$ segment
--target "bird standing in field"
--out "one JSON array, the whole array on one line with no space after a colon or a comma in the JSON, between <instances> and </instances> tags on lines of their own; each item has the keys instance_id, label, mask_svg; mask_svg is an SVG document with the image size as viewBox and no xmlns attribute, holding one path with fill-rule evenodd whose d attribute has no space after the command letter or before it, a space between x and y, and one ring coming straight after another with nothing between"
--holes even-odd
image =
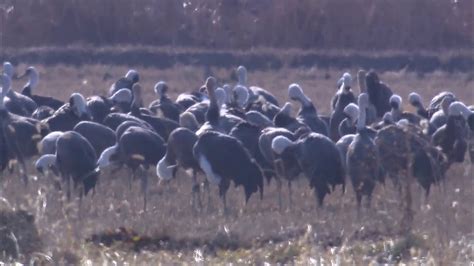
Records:
<instances>
[{"instance_id":1,"label":"bird standing in field","mask_svg":"<svg viewBox=\"0 0 474 266\"><path fill-rule=\"evenodd\" d=\"M352 79L349 73L344 73L343 78L342 76L343 81L338 92L336 94L333 99L333 110L331 114L329 124L330 128L330 136L333 141L337 142L341 136L339 132L339 124L343 121L345 117L344 110L347 105L351 103L355 103L356 101L355 97L351 89Z\"/></svg>"},{"instance_id":2,"label":"bird standing in field","mask_svg":"<svg viewBox=\"0 0 474 266\"><path fill-rule=\"evenodd\" d=\"M37 70L33 66L29 66L26 70L24 74L17 78L20 78L24 76L28 76L28 81L25 85L22 90L22 95L26 96L30 98L35 102L38 107L47 106L55 110L59 109L64 103L63 101L50 97L43 96L31 94L36 89L39 79L39 75Z\"/></svg>"},{"instance_id":3,"label":"bird standing in field","mask_svg":"<svg viewBox=\"0 0 474 266\"><path fill-rule=\"evenodd\" d=\"M272 140L272 147L273 151L283 157L287 156L297 161L301 170L308 179L317 199L318 206L322 207L325 196L335 189L335 185L342 185L344 192L345 188L345 171L339 151L334 143L327 137L321 134L313 132L303 138L293 141L283 136L278 136Z\"/></svg>"},{"instance_id":4,"label":"bird standing in field","mask_svg":"<svg viewBox=\"0 0 474 266\"><path fill-rule=\"evenodd\" d=\"M289 86L288 90L289 98L300 103L301 106L296 118L300 122L306 124L311 130L311 131L327 136L329 135L328 126L318 115L317 111L315 107L310 98L305 95L301 87L298 84L294 83Z\"/></svg>"},{"instance_id":5,"label":"bird standing in field","mask_svg":"<svg viewBox=\"0 0 474 266\"><path fill-rule=\"evenodd\" d=\"M141 176L141 187L143 195L143 210L146 211L147 207L148 178L147 171L150 166L155 167L160 160L162 159L166 152L166 143L163 138L151 130L137 126L129 126L121 135L117 134L117 143L103 151L97 163L101 169L110 165L111 163L125 165L129 167L132 171L132 176L129 178L131 187L131 181L138 172Z\"/></svg>"},{"instance_id":6,"label":"bird standing in field","mask_svg":"<svg viewBox=\"0 0 474 266\"><path fill-rule=\"evenodd\" d=\"M88 194L89 191L94 188L98 180L100 173L96 163L97 159L96 153L90 143L78 133L73 131L67 131L58 138L56 144L56 154L45 154L38 159L35 164L36 168L39 172L43 172L46 168L55 167L59 172L66 187L67 194L67 198L71 199L71 180L73 183L74 188L79 187L79 192L80 204L81 204L83 196Z\"/></svg>"},{"instance_id":7,"label":"bird standing in field","mask_svg":"<svg viewBox=\"0 0 474 266\"><path fill-rule=\"evenodd\" d=\"M357 207L359 212L363 195L367 197L367 205L369 208L373 191L377 182L380 178L380 167L378 150L365 125L366 121L366 109L369 102L369 98L367 94L363 93L358 96L359 110L359 115L357 123L357 132L347 151L346 163L348 175L349 175L356 195Z\"/></svg>"},{"instance_id":8,"label":"bird standing in field","mask_svg":"<svg viewBox=\"0 0 474 266\"><path fill-rule=\"evenodd\" d=\"M243 186L245 194L245 202L247 203L253 193L260 191L260 198L263 198L263 176L261 171L256 162L251 157L240 141L230 136L214 131L208 131L199 136L198 140L194 146L193 151L194 156L202 170L206 175L208 182L219 186L219 194L222 199L225 213L227 212L227 205L226 194L231 182L238 186Z\"/></svg>"}]
</instances>

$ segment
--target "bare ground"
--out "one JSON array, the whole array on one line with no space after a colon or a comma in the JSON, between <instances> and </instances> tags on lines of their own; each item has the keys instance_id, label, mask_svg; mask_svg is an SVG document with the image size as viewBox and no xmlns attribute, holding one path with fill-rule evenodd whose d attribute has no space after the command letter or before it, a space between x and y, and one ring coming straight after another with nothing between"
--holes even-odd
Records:
<instances>
[{"instance_id":1,"label":"bare ground","mask_svg":"<svg viewBox=\"0 0 474 266\"><path fill-rule=\"evenodd\" d=\"M229 191L230 214L226 217L219 212L222 208L214 186L210 208L197 213L191 209L191 180L185 172L180 172L177 179L165 184L159 184L156 175L150 169L151 187L148 213L141 212L142 201L137 180L130 191L128 184L129 172L104 173L94 195L86 198L83 203L82 217L78 217L78 201L69 203L63 199L62 193L53 188L50 178L35 176L34 170L30 168L30 175L33 180L26 189L15 174L4 173L0 183L0 196L6 199L13 207L27 210L34 214L39 233L43 240L42 254L33 255L35 260L83 264L109 262L143 264L160 261L167 264L179 262L217 264L233 262L238 264L257 263L282 263L313 264L318 263L361 264L403 261L412 264L465 264L474 261L474 215L473 172L466 163L451 167L443 187L435 187L425 203L418 184L413 184L415 218L412 235L400 234L400 197L390 182L376 188L372 209L364 211L360 220L356 215L353 191L348 181L348 190L343 196L340 188L329 196L323 209L316 209L316 201L304 177L295 183L293 196L294 206L288 211L287 189L283 190L285 210L279 211L275 184L266 185L262 202L254 194L248 205L244 206L243 191L232 187ZM86 95L105 93L112 81L125 73L127 68L98 65L89 65L78 68L67 66L39 67L41 79L37 94L52 95L66 100L72 91L80 91ZM286 90L289 83L298 82L313 100L321 113L328 113L330 99L335 91L335 82L344 70L355 74L356 69L332 70L312 69L284 69L268 72L262 71L250 72L249 82L269 89L282 101L286 100ZM407 72L385 72L380 77L405 99L410 91L415 89L425 97L425 103L438 92L449 88L468 104L473 104L473 73L455 73L435 72L422 76ZM152 92L152 85L160 79L168 81L174 94L200 86L204 79L204 70L196 67L178 66L167 70L139 68L147 102L155 98ZM125 228L127 233L117 234L127 240L98 244L98 237L112 236L119 227ZM229 69L210 69L220 80L229 80ZM14 88L21 88L21 82L15 81ZM27 66L20 65L19 71Z\"/></svg>"}]
</instances>

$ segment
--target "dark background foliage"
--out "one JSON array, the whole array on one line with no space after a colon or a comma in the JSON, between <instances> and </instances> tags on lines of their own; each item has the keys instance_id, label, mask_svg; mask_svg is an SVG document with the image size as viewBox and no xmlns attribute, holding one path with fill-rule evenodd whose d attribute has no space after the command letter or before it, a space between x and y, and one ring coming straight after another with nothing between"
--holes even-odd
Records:
<instances>
[{"instance_id":1,"label":"dark background foliage","mask_svg":"<svg viewBox=\"0 0 474 266\"><path fill-rule=\"evenodd\" d=\"M173 46L230 49L245 49L255 47L318 49L405 50L427 50L470 48L474 45L473 12L473 0L299 0L292 1L282 0L112 0L4 0L0 5L4 9L0 13L0 27L3 47L21 47L80 44L105 45L130 45Z\"/></svg>"}]
</instances>

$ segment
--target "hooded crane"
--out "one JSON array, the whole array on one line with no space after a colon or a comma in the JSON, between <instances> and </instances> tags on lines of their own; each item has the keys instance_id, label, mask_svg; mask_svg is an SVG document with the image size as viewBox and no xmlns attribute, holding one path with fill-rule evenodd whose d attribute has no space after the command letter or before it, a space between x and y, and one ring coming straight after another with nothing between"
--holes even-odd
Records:
<instances>
[{"instance_id":1,"label":"hooded crane","mask_svg":"<svg viewBox=\"0 0 474 266\"><path fill-rule=\"evenodd\" d=\"M115 109L120 112L129 112L132 101L132 94L130 90L126 89L120 89L111 96L110 97L98 96L91 96L86 99L87 103L87 108L90 113L92 121L98 123L103 123L106 116L110 113Z\"/></svg>"},{"instance_id":2,"label":"hooded crane","mask_svg":"<svg viewBox=\"0 0 474 266\"><path fill-rule=\"evenodd\" d=\"M390 102L392 118L395 122L400 121L398 120L404 119L408 120L410 123L414 124L419 125L421 118L416 115L412 113L403 111L403 102L402 98L398 95L397 94L393 94L390 98L389 102Z\"/></svg>"},{"instance_id":3,"label":"hooded crane","mask_svg":"<svg viewBox=\"0 0 474 266\"><path fill-rule=\"evenodd\" d=\"M294 141L298 138L292 132L284 128L269 127L262 130L261 134L260 134L258 146L262 155L266 161L268 166L269 164L276 178L278 193L278 197L279 209L282 210L282 183L285 179L287 182L288 189L289 207L292 208L292 181L296 179L301 172L301 170L296 159L292 156L284 156L287 155L292 155L286 153L281 155L276 153L272 148L273 139L279 136L283 136L292 141ZM268 178L267 181L271 181Z\"/></svg>"},{"instance_id":4,"label":"hooded crane","mask_svg":"<svg viewBox=\"0 0 474 266\"><path fill-rule=\"evenodd\" d=\"M344 165L346 164L346 157L349 146L355 138L357 132L356 123L358 120L360 109L356 104L352 103L347 105L344 112L348 117L342 121L339 127L340 134L342 137L335 143L340 152ZM372 140L375 138L376 132L373 128L365 127L364 132L368 134ZM366 114L369 108L365 108ZM387 114L391 116L390 112L385 114Z\"/></svg>"},{"instance_id":5,"label":"hooded crane","mask_svg":"<svg viewBox=\"0 0 474 266\"><path fill-rule=\"evenodd\" d=\"M238 84L248 89L249 94L249 98L248 103L250 105L260 97L264 98L265 100L266 101L276 106L280 106L279 105L277 98L272 94L266 90L262 88L254 86L248 86L247 81L247 70L244 66L240 66L237 68Z\"/></svg>"},{"instance_id":6,"label":"hooded crane","mask_svg":"<svg viewBox=\"0 0 474 266\"><path fill-rule=\"evenodd\" d=\"M141 85L137 83L132 86L133 99L130 114L146 122L152 126L155 132L159 134L165 141L167 141L170 133L175 129L179 127L178 121L171 120L166 118L162 118L149 114L143 113L141 109L139 103L142 101L141 96Z\"/></svg>"},{"instance_id":7,"label":"hooded crane","mask_svg":"<svg viewBox=\"0 0 474 266\"><path fill-rule=\"evenodd\" d=\"M79 197L81 203L83 195L87 195L90 190L94 188L100 175L100 171L97 167L97 156L91 144L82 136L79 133L71 131L67 131L58 138L56 144L56 154L46 154L42 156L36 161L35 166L38 171L42 173L48 168L52 167L58 170L63 180L66 184L67 198L71 199L71 191L70 182L73 181L74 188L80 185Z\"/></svg>"},{"instance_id":8,"label":"hooded crane","mask_svg":"<svg viewBox=\"0 0 474 266\"><path fill-rule=\"evenodd\" d=\"M30 98L14 91L11 87L11 80L13 76L14 69L10 62L4 62L3 66L3 70L4 74L8 77L10 81L8 84L4 84L3 90L5 95L4 104L5 108L11 113L22 116L26 117L30 117L37 107L36 103Z\"/></svg>"},{"instance_id":9,"label":"hooded crane","mask_svg":"<svg viewBox=\"0 0 474 266\"><path fill-rule=\"evenodd\" d=\"M474 108L471 107L473 106L467 107L463 104L458 108L462 109L462 113L467 123L469 129L468 132L469 134L468 141L469 157L470 155L471 164L474 164Z\"/></svg>"},{"instance_id":10,"label":"hooded crane","mask_svg":"<svg viewBox=\"0 0 474 266\"><path fill-rule=\"evenodd\" d=\"M200 125L204 124L206 121L206 115L210 105L210 100L206 94L206 99L193 105L186 109L185 113L186 112L193 114ZM227 96L224 90L220 88L216 88L218 89L215 89L215 96L219 107L223 105L227 97ZM201 88L202 91L206 91L207 89L204 84Z\"/></svg>"},{"instance_id":11,"label":"hooded crane","mask_svg":"<svg viewBox=\"0 0 474 266\"><path fill-rule=\"evenodd\" d=\"M298 84L294 83L289 86L288 90L289 98L300 103L301 107L297 115L297 120L302 123L306 124L312 131L323 135L328 137L328 125L319 117L316 109L312 102L303 92L302 88Z\"/></svg>"},{"instance_id":12,"label":"hooded crane","mask_svg":"<svg viewBox=\"0 0 474 266\"><path fill-rule=\"evenodd\" d=\"M343 78L342 76L343 81L341 85L339 90L333 98L332 103L332 108L333 110L331 114L329 123L330 127L330 137L335 143L341 136L339 133L339 126L341 122L345 119L344 109L347 105L351 103L355 103L356 100L354 95L351 90L352 79L349 73L344 73Z\"/></svg>"},{"instance_id":13,"label":"hooded crane","mask_svg":"<svg viewBox=\"0 0 474 266\"><path fill-rule=\"evenodd\" d=\"M257 111L252 111L254 110L246 112L245 116L247 121L255 125L259 125L263 128L270 127L274 126L273 122L267 117L261 113Z\"/></svg>"},{"instance_id":14,"label":"hooded crane","mask_svg":"<svg viewBox=\"0 0 474 266\"><path fill-rule=\"evenodd\" d=\"M132 171L132 178L133 180L137 172L140 168L141 180L141 185L144 201L143 210L146 211L147 205L147 200L148 180L147 171L150 166L155 167L159 161L162 159L166 152L166 144L162 137L150 130L141 127L131 126L126 129L120 137L118 137L118 141L115 145L108 148L103 151L98 161L99 168L102 169L113 163L127 165Z\"/></svg>"},{"instance_id":15,"label":"hooded crane","mask_svg":"<svg viewBox=\"0 0 474 266\"><path fill-rule=\"evenodd\" d=\"M391 110L389 102L390 98L393 94L391 89L387 85L380 81L378 76L375 71L372 70L367 73L366 78L367 93L368 93L370 101L375 107L377 116L377 118L382 118L385 113Z\"/></svg>"},{"instance_id":16,"label":"hooded crane","mask_svg":"<svg viewBox=\"0 0 474 266\"><path fill-rule=\"evenodd\" d=\"M451 103L455 102L455 100L454 96L450 94L446 94L445 97L440 98L439 106L437 111L433 111L437 109L431 107L431 111L428 112L433 114L430 117L429 123L428 134L431 135L438 129L447 123L447 122L449 115L449 107ZM434 99L438 97L439 95L434 98Z\"/></svg>"},{"instance_id":17,"label":"hooded crane","mask_svg":"<svg viewBox=\"0 0 474 266\"><path fill-rule=\"evenodd\" d=\"M149 108L153 113L158 114L159 110L165 118L178 122L179 122L179 116L182 111L182 107L178 104L174 102L168 97L167 93L169 88L166 82L162 81L156 83L154 87L154 92L158 95L159 99L154 101L150 103Z\"/></svg>"},{"instance_id":18,"label":"hooded crane","mask_svg":"<svg viewBox=\"0 0 474 266\"><path fill-rule=\"evenodd\" d=\"M340 154L334 143L327 136L312 132L306 138L301 138L294 142L283 136L279 136L273 139L272 144L273 151L283 157L287 156L297 161L299 166L304 174L308 179L310 183L310 187L314 190L317 198L318 206L323 206L323 202L326 195L330 193L334 190L336 185L342 185L345 191L345 172Z\"/></svg>"},{"instance_id":19,"label":"hooded crane","mask_svg":"<svg viewBox=\"0 0 474 266\"><path fill-rule=\"evenodd\" d=\"M263 156L259 147L259 139L264 126L256 124L251 123L246 121L243 121L234 126L229 133L229 135L241 141L243 145L247 150L259 166L267 180L270 180L274 173L272 165L267 162Z\"/></svg>"},{"instance_id":20,"label":"hooded crane","mask_svg":"<svg viewBox=\"0 0 474 266\"><path fill-rule=\"evenodd\" d=\"M0 79L2 87L0 102L0 171L3 171L7 166L11 167L10 163L17 159L20 165L20 174L26 185L28 181L27 170L25 163L25 159L27 159L38 154L38 145L42 137L48 133L47 127L35 119L28 118L9 113L4 104L4 99L11 82L9 77L5 74L1 74Z\"/></svg>"},{"instance_id":21,"label":"hooded crane","mask_svg":"<svg viewBox=\"0 0 474 266\"><path fill-rule=\"evenodd\" d=\"M41 96L37 95L33 95L32 92L37 86L39 78L39 75L36 69L32 65L26 69L24 74L20 77L27 76L29 81L25 85L22 90L22 95L26 96L30 98L35 102L38 107L45 106L49 107L55 110L59 109L60 107L64 105L64 102L56 99L52 97Z\"/></svg>"},{"instance_id":22,"label":"hooded crane","mask_svg":"<svg viewBox=\"0 0 474 266\"><path fill-rule=\"evenodd\" d=\"M47 135L43 137L39 144L39 153L40 155L51 154L55 154L56 152L56 143L58 138L62 136L65 132L58 131L54 131L47 134Z\"/></svg>"},{"instance_id":23,"label":"hooded crane","mask_svg":"<svg viewBox=\"0 0 474 266\"><path fill-rule=\"evenodd\" d=\"M230 86L226 84L223 90L225 91L227 98L225 105L222 110L225 114L229 114L234 115L243 119L246 119L246 114L245 107L248 100L249 96L248 92L246 88L240 85L235 86L234 89L230 89Z\"/></svg>"},{"instance_id":24,"label":"hooded crane","mask_svg":"<svg viewBox=\"0 0 474 266\"><path fill-rule=\"evenodd\" d=\"M196 90L190 93L182 93L178 95L175 101L175 103L182 107L180 109L184 110L188 109L190 106L208 99L207 95L200 90L201 88L198 90Z\"/></svg>"},{"instance_id":25,"label":"hooded crane","mask_svg":"<svg viewBox=\"0 0 474 266\"><path fill-rule=\"evenodd\" d=\"M80 134L87 139L94 149L98 157L106 148L114 145L116 142L116 136L114 131L107 127L101 124L95 122L89 121L82 121L75 126L73 130L74 131Z\"/></svg>"},{"instance_id":26,"label":"hooded crane","mask_svg":"<svg viewBox=\"0 0 474 266\"><path fill-rule=\"evenodd\" d=\"M206 114L206 121L196 133L199 136L205 132L211 130L221 132L227 134L235 125L244 120L234 115L228 114L221 114L221 107L216 94L217 90L216 89L217 80L213 77L208 77L205 86L208 92L210 102L209 107ZM224 94L224 102L226 97ZM221 91L225 92L222 88Z\"/></svg>"},{"instance_id":27,"label":"hooded crane","mask_svg":"<svg viewBox=\"0 0 474 266\"><path fill-rule=\"evenodd\" d=\"M432 136L432 142L434 146L439 146L447 157L450 163L459 162L463 162L466 150L467 150L467 141L469 133L464 116L465 111L467 108L463 103L456 101L450 104L448 112L448 116L446 124L436 130L436 131Z\"/></svg>"},{"instance_id":28,"label":"hooded crane","mask_svg":"<svg viewBox=\"0 0 474 266\"><path fill-rule=\"evenodd\" d=\"M133 69L130 69L126 74L126 75L118 80L113 84L112 85L109 90L109 95L111 96L112 95L119 90L124 88L130 90L132 90L132 86L140 80L139 75L137 71Z\"/></svg>"},{"instance_id":29,"label":"hooded crane","mask_svg":"<svg viewBox=\"0 0 474 266\"><path fill-rule=\"evenodd\" d=\"M335 110L336 108L337 103L342 93L346 93L351 92L352 96L351 103L355 103L356 101L355 97L352 92L351 90L352 84L352 77L349 72L345 72L341 78L337 81L338 90L331 100L331 110Z\"/></svg>"},{"instance_id":30,"label":"hooded crane","mask_svg":"<svg viewBox=\"0 0 474 266\"><path fill-rule=\"evenodd\" d=\"M375 106L370 102L367 107L366 114L366 125L370 125L377 121L377 112ZM359 89L359 94L363 93L367 93L366 77L366 73L367 74L365 70L362 69L358 71L357 76L358 83Z\"/></svg>"},{"instance_id":31,"label":"hooded crane","mask_svg":"<svg viewBox=\"0 0 474 266\"><path fill-rule=\"evenodd\" d=\"M429 137L424 134L422 128L414 124L409 123L406 119L402 119L396 124L405 131L410 133L410 144L413 155L413 163L411 171L413 175L421 186L425 191L425 200L429 195L431 185L436 184L445 179L445 174L450 166L450 163L448 159L439 148L431 144Z\"/></svg>"},{"instance_id":32,"label":"hooded crane","mask_svg":"<svg viewBox=\"0 0 474 266\"><path fill-rule=\"evenodd\" d=\"M42 120L52 116L54 114L55 110L50 107L46 106L40 106L32 113L31 118L38 120Z\"/></svg>"},{"instance_id":33,"label":"hooded crane","mask_svg":"<svg viewBox=\"0 0 474 266\"><path fill-rule=\"evenodd\" d=\"M449 166L438 151L429 142L418 126L411 124L406 120L402 119L396 124L387 126L379 130L375 138L375 142L379 152L380 161L385 173L390 177L397 188L401 191L400 180L406 180L411 173L416 179L426 190L426 195L428 195L430 186L435 183L444 178L444 174Z\"/></svg>"},{"instance_id":34,"label":"hooded crane","mask_svg":"<svg viewBox=\"0 0 474 266\"><path fill-rule=\"evenodd\" d=\"M291 116L292 110L292 106L290 102L286 102L282 108L280 110L275 116L273 120L273 124L277 127L282 128L284 128L292 132L296 132L299 129L303 127L308 127L307 125L299 121L295 118Z\"/></svg>"},{"instance_id":35,"label":"hooded crane","mask_svg":"<svg viewBox=\"0 0 474 266\"><path fill-rule=\"evenodd\" d=\"M355 134L356 132L356 122L359 116L359 108L356 104L352 103L350 103L345 107L343 112L346 117L340 123L338 128L339 134L342 137L349 134Z\"/></svg>"},{"instance_id":36,"label":"hooded crane","mask_svg":"<svg viewBox=\"0 0 474 266\"><path fill-rule=\"evenodd\" d=\"M14 78L14 76L16 76L14 72L16 71L11 63L12 62L4 61L3 64L3 69L2 73L6 75L10 78L10 80Z\"/></svg>"},{"instance_id":37,"label":"hooded crane","mask_svg":"<svg viewBox=\"0 0 474 266\"><path fill-rule=\"evenodd\" d=\"M443 91L432 98L428 107L427 110L429 118L430 118L438 111L443 108L443 107L442 103L445 98L450 98L450 100L451 100L447 106L448 108L450 103L458 100L454 94L455 93L453 93L449 91Z\"/></svg>"},{"instance_id":38,"label":"hooded crane","mask_svg":"<svg viewBox=\"0 0 474 266\"><path fill-rule=\"evenodd\" d=\"M418 116L423 119L429 119L428 113L423 104L423 101L421 97L418 93L414 92L411 92L408 97L409 102L416 110Z\"/></svg>"},{"instance_id":39,"label":"hooded crane","mask_svg":"<svg viewBox=\"0 0 474 266\"><path fill-rule=\"evenodd\" d=\"M193 155L193 148L198 139L197 135L192 131L187 128L179 127L171 132L167 144L165 156L160 160L156 166L156 171L157 175L161 180L168 181L175 177L178 167L192 171L192 203L193 207L196 207L196 201L200 209L202 206L199 194L199 184L197 180L197 175L201 170L197 161Z\"/></svg>"},{"instance_id":40,"label":"hooded crane","mask_svg":"<svg viewBox=\"0 0 474 266\"><path fill-rule=\"evenodd\" d=\"M60 108L51 116L41 121L48 125L51 131L69 131L73 129L75 125L81 121L90 120L90 114L88 110L85 98L79 93L73 93L70 98L68 103L67 103Z\"/></svg>"},{"instance_id":41,"label":"hooded crane","mask_svg":"<svg viewBox=\"0 0 474 266\"><path fill-rule=\"evenodd\" d=\"M373 140L367 130L366 125L365 116L366 108L369 103L369 96L365 93L361 93L358 98L359 108L359 117L357 123L357 132L347 151L346 163L348 175L350 176L353 188L355 192L356 196L358 211L360 210L361 203L363 195L367 197L367 206L370 207L371 197L377 181L381 178L380 171L380 167L378 151Z\"/></svg>"},{"instance_id":42,"label":"hooded crane","mask_svg":"<svg viewBox=\"0 0 474 266\"><path fill-rule=\"evenodd\" d=\"M180 116L180 120L179 122L180 126L188 129L192 131L192 132L196 132L199 128L200 126L195 117L192 113L188 112L183 112Z\"/></svg>"},{"instance_id":43,"label":"hooded crane","mask_svg":"<svg viewBox=\"0 0 474 266\"><path fill-rule=\"evenodd\" d=\"M121 124L127 121L130 121L135 123L143 127L145 127L153 131L154 130L152 126L148 123L134 116L129 114L119 113L109 113L105 118L103 124L111 129L116 131Z\"/></svg>"},{"instance_id":44,"label":"hooded crane","mask_svg":"<svg viewBox=\"0 0 474 266\"><path fill-rule=\"evenodd\" d=\"M256 162L251 157L240 141L230 136L214 131L209 131L202 134L194 146L193 150L193 154L199 165L205 174L209 183L214 184L219 186L219 194L222 199L224 208L224 213L227 213L226 194L232 180L236 187L237 186L243 185L245 194L245 202L247 203L253 193L259 191L261 200L263 196L263 176L261 171Z\"/></svg>"}]
</instances>

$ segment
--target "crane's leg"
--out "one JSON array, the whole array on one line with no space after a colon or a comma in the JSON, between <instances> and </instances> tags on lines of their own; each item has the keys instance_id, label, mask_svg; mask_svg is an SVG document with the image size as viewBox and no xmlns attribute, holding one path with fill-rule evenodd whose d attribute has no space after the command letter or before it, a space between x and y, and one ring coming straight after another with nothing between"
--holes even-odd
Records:
<instances>
[{"instance_id":1,"label":"crane's leg","mask_svg":"<svg viewBox=\"0 0 474 266\"><path fill-rule=\"evenodd\" d=\"M282 179L285 175L285 172L282 160L280 159L276 159L275 161L274 159L274 164L276 180L278 195L279 205L279 209L281 212L282 208Z\"/></svg>"},{"instance_id":2,"label":"crane's leg","mask_svg":"<svg viewBox=\"0 0 474 266\"><path fill-rule=\"evenodd\" d=\"M196 200L198 205L197 207L200 209L202 209L202 204L200 194L200 186L198 182L197 181L197 174L195 170L193 170L192 179L193 177L192 194L192 204L193 208L196 208Z\"/></svg>"},{"instance_id":3,"label":"crane's leg","mask_svg":"<svg viewBox=\"0 0 474 266\"><path fill-rule=\"evenodd\" d=\"M135 181L136 175L136 171L138 170L130 170L132 171L131 175L127 175L129 176L128 182L129 180L128 186L129 184L129 191L132 191L132 184L134 179Z\"/></svg>"},{"instance_id":4,"label":"crane's leg","mask_svg":"<svg viewBox=\"0 0 474 266\"><path fill-rule=\"evenodd\" d=\"M292 186L291 181L288 181L288 185L289 201L289 209L291 210L293 206L292 195Z\"/></svg>"},{"instance_id":5,"label":"crane's leg","mask_svg":"<svg viewBox=\"0 0 474 266\"><path fill-rule=\"evenodd\" d=\"M229 212L228 211L226 200L226 193L224 193L222 197L223 201L223 211L225 216L227 216Z\"/></svg>"},{"instance_id":6,"label":"crane's leg","mask_svg":"<svg viewBox=\"0 0 474 266\"><path fill-rule=\"evenodd\" d=\"M228 211L226 200L226 194L228 190L230 185L230 181L226 178L222 178L219 185L219 191L220 197L222 197L223 202L223 206L224 210L223 211L225 216L227 216L229 212Z\"/></svg>"},{"instance_id":7,"label":"crane's leg","mask_svg":"<svg viewBox=\"0 0 474 266\"><path fill-rule=\"evenodd\" d=\"M357 207L357 219L359 222L362 216L361 213L362 197L359 192L356 191L356 195Z\"/></svg>"},{"instance_id":8,"label":"crane's leg","mask_svg":"<svg viewBox=\"0 0 474 266\"><path fill-rule=\"evenodd\" d=\"M207 208L208 212L210 210L211 202L210 185L207 179L208 178L206 178L203 183L203 187L206 192L207 196Z\"/></svg>"},{"instance_id":9,"label":"crane's leg","mask_svg":"<svg viewBox=\"0 0 474 266\"><path fill-rule=\"evenodd\" d=\"M22 155L20 159L19 157L20 168L19 169L20 175L25 185L26 188L28 184L28 179L27 168L24 161L23 157Z\"/></svg>"},{"instance_id":10,"label":"crane's leg","mask_svg":"<svg viewBox=\"0 0 474 266\"><path fill-rule=\"evenodd\" d=\"M144 199L143 211L146 212L147 207L147 203L148 185L148 176L146 171L147 170L140 167L141 175L141 187Z\"/></svg>"},{"instance_id":11,"label":"crane's leg","mask_svg":"<svg viewBox=\"0 0 474 266\"><path fill-rule=\"evenodd\" d=\"M280 177L278 177L276 181L277 189L278 193L278 197L279 211L282 211L282 181Z\"/></svg>"},{"instance_id":12,"label":"crane's leg","mask_svg":"<svg viewBox=\"0 0 474 266\"><path fill-rule=\"evenodd\" d=\"M66 193L67 199L70 203L71 199L71 177L68 175L65 176L66 186Z\"/></svg>"},{"instance_id":13,"label":"crane's leg","mask_svg":"<svg viewBox=\"0 0 474 266\"><path fill-rule=\"evenodd\" d=\"M84 192L83 194L83 189L81 189L79 195L79 199L78 214L79 219L83 218L82 217L82 206L83 196Z\"/></svg>"},{"instance_id":14,"label":"crane's leg","mask_svg":"<svg viewBox=\"0 0 474 266\"><path fill-rule=\"evenodd\" d=\"M21 177L25 185L25 188L28 184L28 180L27 169L25 164L24 157L23 153L22 153L18 142L16 137L14 136L15 132L15 131L14 127L9 125L5 131L4 129L5 135L7 138L6 144L9 149L13 151L20 166L19 171Z\"/></svg>"}]
</instances>

